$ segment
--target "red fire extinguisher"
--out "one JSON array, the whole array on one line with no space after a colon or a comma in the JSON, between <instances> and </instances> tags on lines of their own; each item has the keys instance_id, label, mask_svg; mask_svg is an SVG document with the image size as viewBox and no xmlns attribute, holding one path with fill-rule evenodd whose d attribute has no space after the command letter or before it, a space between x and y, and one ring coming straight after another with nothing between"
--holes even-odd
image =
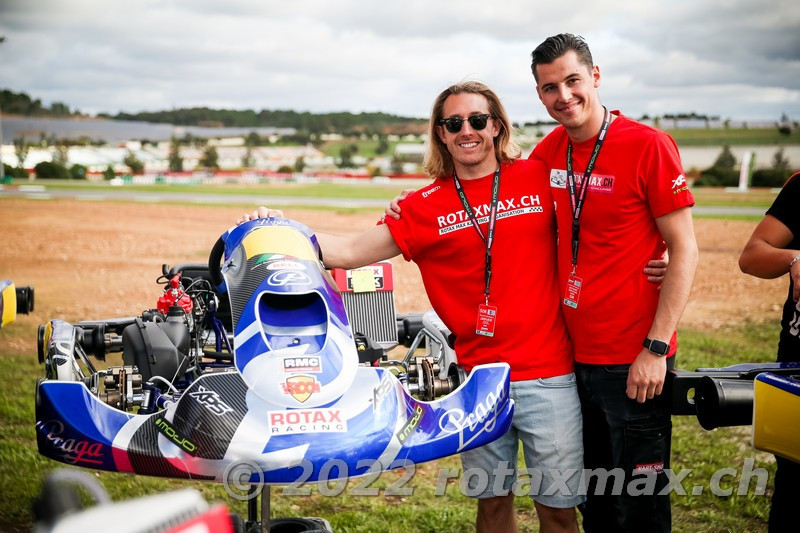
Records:
<instances>
[{"instance_id":1,"label":"red fire extinguisher","mask_svg":"<svg viewBox=\"0 0 800 533\"><path fill-rule=\"evenodd\" d=\"M183 291L181 283L182 272L177 272L169 281L157 303L157 309L162 313L166 315L172 306L180 306L187 315L190 315L193 309L193 303L190 297Z\"/></svg>"}]
</instances>

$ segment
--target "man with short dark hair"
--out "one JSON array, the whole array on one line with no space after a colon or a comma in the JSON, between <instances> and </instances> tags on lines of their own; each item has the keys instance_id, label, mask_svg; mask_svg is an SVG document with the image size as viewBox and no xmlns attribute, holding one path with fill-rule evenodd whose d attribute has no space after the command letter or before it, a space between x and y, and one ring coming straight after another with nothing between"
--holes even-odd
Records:
<instances>
[{"instance_id":1,"label":"man with short dark hair","mask_svg":"<svg viewBox=\"0 0 800 533\"><path fill-rule=\"evenodd\" d=\"M623 469L627 478L622 495L595 494L596 487L591 483L582 512L585 531L668 531L672 528L669 495L657 495L667 485L671 432L671 407L669 398L661 394L667 369L672 366L677 348L676 326L688 300L698 258L690 207L695 204L684 177L677 145L669 135L604 108L597 93L602 78L584 39L570 34L550 36L533 51L531 67L538 95L551 117L561 124L537 145L530 157L548 165L551 190L556 203L559 273L563 310L575 349L576 369L583 413L585 468ZM646 282L639 273L649 260L661 257L666 249L670 256L662 288ZM641 496L628 494L629 487L648 487ZM655 476L654 485L635 480Z\"/></svg>"}]
</instances>

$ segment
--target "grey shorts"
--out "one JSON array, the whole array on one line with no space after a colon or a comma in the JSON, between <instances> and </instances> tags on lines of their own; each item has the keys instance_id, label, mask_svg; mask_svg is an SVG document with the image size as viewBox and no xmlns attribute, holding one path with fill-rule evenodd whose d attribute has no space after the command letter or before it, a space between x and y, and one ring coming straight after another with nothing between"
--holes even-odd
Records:
<instances>
[{"instance_id":1,"label":"grey shorts","mask_svg":"<svg viewBox=\"0 0 800 533\"><path fill-rule=\"evenodd\" d=\"M504 436L488 444L461 454L463 471L461 491L469 497L486 498L506 495L512 490L516 495L527 494L536 502L554 508L571 508L586 500L581 487L583 464L582 419L575 375L571 373L560 376L514 382L510 383L510 396L515 402L512 426ZM517 469L518 441L522 442L526 469Z\"/></svg>"}]
</instances>

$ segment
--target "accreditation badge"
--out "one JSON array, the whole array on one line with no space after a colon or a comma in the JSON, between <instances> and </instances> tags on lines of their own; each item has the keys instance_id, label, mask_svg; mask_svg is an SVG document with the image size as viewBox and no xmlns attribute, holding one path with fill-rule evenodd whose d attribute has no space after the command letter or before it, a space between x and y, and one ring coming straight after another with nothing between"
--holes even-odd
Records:
<instances>
[{"instance_id":1,"label":"accreditation badge","mask_svg":"<svg viewBox=\"0 0 800 533\"><path fill-rule=\"evenodd\" d=\"M568 278L563 304L574 309L578 307L579 298L582 286L582 279L573 273Z\"/></svg>"},{"instance_id":2,"label":"accreditation badge","mask_svg":"<svg viewBox=\"0 0 800 533\"><path fill-rule=\"evenodd\" d=\"M486 304L480 304L479 306L476 330L476 334L491 337L493 337L495 332L497 312L497 307Z\"/></svg>"}]
</instances>

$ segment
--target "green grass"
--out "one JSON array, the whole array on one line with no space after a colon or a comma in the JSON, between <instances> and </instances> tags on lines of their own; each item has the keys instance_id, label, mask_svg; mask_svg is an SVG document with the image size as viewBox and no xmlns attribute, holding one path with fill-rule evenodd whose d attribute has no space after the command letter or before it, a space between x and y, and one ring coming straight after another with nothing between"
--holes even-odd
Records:
<instances>
[{"instance_id":1,"label":"green grass","mask_svg":"<svg viewBox=\"0 0 800 533\"><path fill-rule=\"evenodd\" d=\"M301 198L310 197L314 198L383 199L388 202L402 190L410 186L406 184L344 183L323 182L311 184L291 183L271 183L256 185L233 184L207 185L164 184L142 185L127 184L121 187L113 187L106 183L66 180L37 180L32 183L51 189L106 190L140 192L177 193L191 191L192 193L213 195L221 197L218 203L225 203L224 196L241 195L251 195L255 198L270 196ZM755 188L743 193L719 187L693 187L692 191L698 206L760 207L766 208L770 206L777 194L776 190L768 188ZM26 180L14 180L13 185L27 185L31 183ZM418 185L410 187L421 187L426 181L420 180Z\"/></svg>"},{"instance_id":2,"label":"green grass","mask_svg":"<svg viewBox=\"0 0 800 533\"><path fill-rule=\"evenodd\" d=\"M674 530L679 531L708 531L712 532L765 530L774 466L770 455L752 449L749 444L749 427L739 427L704 431L693 417L674 417L672 470L692 469L691 476L682 483L689 495L672 494ZM449 481L443 495L434 494L440 468L459 469L461 464L455 456L418 465L412 478L402 486L413 489L412 496L386 495L387 487L403 474L397 471L385 473L369 487L378 488L378 496L359 496L355 489L362 480L350 480L338 496L325 496L315 487L308 496L286 495L281 487L272 487L272 516L320 516L328 519L336 532L412 531L449 532L469 531L473 528L475 502L460 494L456 480ZM34 354L35 325L27 317L0 330L0 359L3 363L0 379L0 479L0 531L25 531L31 526L30 504L40 491L42 481L47 472L62 465L40 456L36 451L33 397L36 378L43 374ZM740 327L710 331L682 331L678 366L683 369L724 366L744 362L766 362L773 361L778 330L775 324L746 324ZM192 486L199 489L208 501L225 501L234 512L246 514L246 505L228 497L221 485L170 480L123 474L94 472L114 501ZM740 472L746 458L755 458L755 468L766 468L770 480L766 495L754 495L753 487L743 496L737 495L738 477L725 478L722 488L734 488L733 494L725 498L711 494L709 481L720 468L731 467ZM517 513L521 531L538 531L532 504L527 497L517 497ZM699 496L690 495L693 484L706 487Z\"/></svg>"},{"instance_id":3,"label":"green grass","mask_svg":"<svg viewBox=\"0 0 800 533\"><path fill-rule=\"evenodd\" d=\"M764 217L760 215L731 215L709 214L698 214L694 213L693 216L694 220L701 219L728 220L734 221L757 222L762 221L760 220Z\"/></svg>"},{"instance_id":4,"label":"green grass","mask_svg":"<svg viewBox=\"0 0 800 533\"><path fill-rule=\"evenodd\" d=\"M693 417L673 417L674 426L672 448L672 468L677 471L684 468L692 468L691 482L683 483L689 494L685 496L672 495L674 526L677 531L748 531L765 530L774 473L774 463L771 455L753 449L749 443L750 427L727 427L705 432ZM752 362L774 362L779 328L777 324L746 324L736 328L726 328L711 332L683 331L680 340L678 367L688 370ZM714 496L709 489L709 481L720 468L731 467L741 473L746 458L755 458L755 468L764 468L770 477L766 495L755 495L754 481L745 495L737 495L739 477L726 477L721 487L734 489L730 496ZM700 496L691 496L691 487L694 483L706 487Z\"/></svg>"},{"instance_id":5,"label":"green grass","mask_svg":"<svg viewBox=\"0 0 800 533\"><path fill-rule=\"evenodd\" d=\"M116 191L125 190L133 193L140 192L177 193L190 191L191 193L221 195L251 195L255 197L272 196L341 198L364 199L391 199L407 186L376 184L369 182L358 184L324 182L311 184L287 183L271 183L255 185L224 184L220 185L194 184L154 184L150 185L128 184L121 186L114 186L101 182L88 182L81 180L36 180L31 184L44 186L49 189L110 190ZM28 180L12 180L14 185L29 185Z\"/></svg>"},{"instance_id":6,"label":"green grass","mask_svg":"<svg viewBox=\"0 0 800 533\"><path fill-rule=\"evenodd\" d=\"M800 144L800 129L795 128L790 135L783 135L775 128L732 128L728 129L718 128L693 128L691 129L668 129L664 130L674 138L679 147L697 146L750 145L793 145Z\"/></svg>"},{"instance_id":7,"label":"green grass","mask_svg":"<svg viewBox=\"0 0 800 533\"><path fill-rule=\"evenodd\" d=\"M723 187L693 187L691 191L696 201L696 205L701 206L753 207L762 207L766 210L772 203L777 195L777 191L770 188L751 188L746 192L730 191Z\"/></svg>"},{"instance_id":8,"label":"green grass","mask_svg":"<svg viewBox=\"0 0 800 533\"><path fill-rule=\"evenodd\" d=\"M374 140L354 140L346 138L342 140L332 141L327 141L319 148L326 156L339 157L342 147L352 145L356 145L358 149L355 155L369 158L373 158L379 156L391 157L394 152L396 145L405 142L412 142L410 141L388 141L388 149L381 154L377 154L378 141Z\"/></svg>"}]
</instances>

